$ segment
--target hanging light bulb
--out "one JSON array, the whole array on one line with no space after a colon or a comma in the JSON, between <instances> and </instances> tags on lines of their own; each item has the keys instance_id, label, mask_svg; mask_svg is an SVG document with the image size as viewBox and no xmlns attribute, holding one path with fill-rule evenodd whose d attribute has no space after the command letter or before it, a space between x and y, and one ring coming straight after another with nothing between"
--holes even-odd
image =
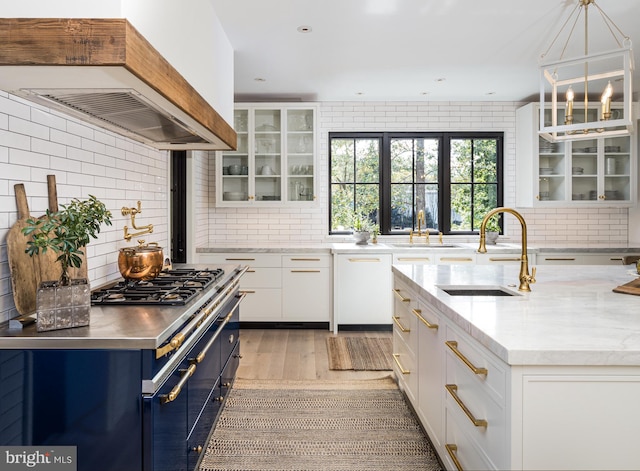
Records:
<instances>
[{"instance_id":1,"label":"hanging light bulb","mask_svg":"<svg viewBox=\"0 0 640 471\"><path fill-rule=\"evenodd\" d=\"M601 120L609 120L611 117L611 100L613 93L613 88L609 80L601 97L601 103L602 107L601 114Z\"/></svg>"},{"instance_id":2,"label":"hanging light bulb","mask_svg":"<svg viewBox=\"0 0 640 471\"><path fill-rule=\"evenodd\" d=\"M573 124L573 110L574 96L574 91L570 85L566 93L566 99L565 120L565 124Z\"/></svg>"}]
</instances>

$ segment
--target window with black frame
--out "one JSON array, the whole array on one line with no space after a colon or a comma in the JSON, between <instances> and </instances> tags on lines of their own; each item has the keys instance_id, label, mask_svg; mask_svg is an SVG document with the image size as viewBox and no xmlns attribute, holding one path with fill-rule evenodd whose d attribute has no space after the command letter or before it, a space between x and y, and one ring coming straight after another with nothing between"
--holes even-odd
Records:
<instances>
[{"instance_id":1,"label":"window with black frame","mask_svg":"<svg viewBox=\"0 0 640 471\"><path fill-rule=\"evenodd\" d=\"M329 133L330 165L330 235L351 232L354 215L366 219L378 226L381 234L404 234L417 227L419 212L425 216L420 222L423 229L446 234L468 234L477 233L483 217L489 210L502 205L503 134L478 132L440 133L333 133Z\"/></svg>"}]
</instances>

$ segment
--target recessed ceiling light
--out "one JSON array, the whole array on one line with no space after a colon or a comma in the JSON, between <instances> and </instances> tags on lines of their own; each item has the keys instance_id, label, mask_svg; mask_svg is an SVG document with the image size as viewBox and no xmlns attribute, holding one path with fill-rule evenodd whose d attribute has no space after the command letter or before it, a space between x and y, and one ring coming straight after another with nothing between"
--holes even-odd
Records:
<instances>
[{"instance_id":1,"label":"recessed ceiling light","mask_svg":"<svg viewBox=\"0 0 640 471\"><path fill-rule=\"evenodd\" d=\"M429 94L429 92L422 92L419 94L425 96Z\"/></svg>"},{"instance_id":2,"label":"recessed ceiling light","mask_svg":"<svg viewBox=\"0 0 640 471\"><path fill-rule=\"evenodd\" d=\"M434 81L441 83L439 82L445 82L446 80L446 78L438 78Z\"/></svg>"},{"instance_id":3,"label":"recessed ceiling light","mask_svg":"<svg viewBox=\"0 0 640 471\"><path fill-rule=\"evenodd\" d=\"M487 92L486 95L494 95L497 93L494 91L490 91L492 92Z\"/></svg>"},{"instance_id":4,"label":"recessed ceiling light","mask_svg":"<svg viewBox=\"0 0 640 471\"><path fill-rule=\"evenodd\" d=\"M254 81L259 82L266 82L266 79L261 77L256 77L255 79L254 77Z\"/></svg>"},{"instance_id":5,"label":"recessed ceiling light","mask_svg":"<svg viewBox=\"0 0 640 471\"><path fill-rule=\"evenodd\" d=\"M308 33L312 32L312 27L310 26L304 25L297 27L297 31L301 33Z\"/></svg>"}]
</instances>

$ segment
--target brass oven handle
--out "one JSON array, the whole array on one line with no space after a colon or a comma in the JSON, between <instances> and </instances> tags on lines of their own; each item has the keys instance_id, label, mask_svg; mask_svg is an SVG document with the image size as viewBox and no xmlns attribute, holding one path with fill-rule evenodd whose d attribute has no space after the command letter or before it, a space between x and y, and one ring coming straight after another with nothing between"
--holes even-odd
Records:
<instances>
[{"instance_id":1,"label":"brass oven handle","mask_svg":"<svg viewBox=\"0 0 640 471\"><path fill-rule=\"evenodd\" d=\"M180 380L172 389L169 394L160 396L160 400L162 404L174 401L180 393L183 386L194 373L197 367L198 366L194 363L188 367L188 369L184 370Z\"/></svg>"},{"instance_id":2,"label":"brass oven handle","mask_svg":"<svg viewBox=\"0 0 640 471\"><path fill-rule=\"evenodd\" d=\"M241 293L238 297L238 301L223 320L219 326L214 334L201 351L196 357L189 360L192 363L201 363L204 359L208 351L222 332L224 328L230 321L234 313L238 308L240 304L246 295L246 293Z\"/></svg>"},{"instance_id":3,"label":"brass oven handle","mask_svg":"<svg viewBox=\"0 0 640 471\"><path fill-rule=\"evenodd\" d=\"M458 386L454 384L448 384L444 386L472 423L477 427L487 427L488 425L487 421L483 419L476 419L471 412L459 397L457 393Z\"/></svg>"},{"instance_id":4,"label":"brass oven handle","mask_svg":"<svg viewBox=\"0 0 640 471\"><path fill-rule=\"evenodd\" d=\"M457 452L458 448L457 445L453 444L445 444L445 448L447 452L454 464L457 470L458 471L464 471L464 470L459 461L457 457Z\"/></svg>"},{"instance_id":5,"label":"brass oven handle","mask_svg":"<svg viewBox=\"0 0 640 471\"><path fill-rule=\"evenodd\" d=\"M201 325L204 320L219 306L225 302L231 295L239 283L239 278L247 271L248 267L244 267L238 274L236 280L232 282L224 293L214 299L204 308L178 333L165 345L156 349L156 359L158 359L170 352L179 348L191 332Z\"/></svg>"},{"instance_id":6,"label":"brass oven handle","mask_svg":"<svg viewBox=\"0 0 640 471\"><path fill-rule=\"evenodd\" d=\"M393 292L399 297L402 302L410 302L410 298L404 298L400 293L400 289L393 289Z\"/></svg>"},{"instance_id":7,"label":"brass oven handle","mask_svg":"<svg viewBox=\"0 0 640 471\"><path fill-rule=\"evenodd\" d=\"M422 315L422 311L418 309L412 309L412 311L417 318L427 327L430 329L438 329L438 324L435 324L431 323L425 319Z\"/></svg>"},{"instance_id":8,"label":"brass oven handle","mask_svg":"<svg viewBox=\"0 0 640 471\"><path fill-rule=\"evenodd\" d=\"M406 328L400 323L399 319L401 318L398 316L392 316L392 318L395 324L400 328L401 332L406 333L410 332L410 328Z\"/></svg>"},{"instance_id":9,"label":"brass oven handle","mask_svg":"<svg viewBox=\"0 0 640 471\"><path fill-rule=\"evenodd\" d=\"M392 354L392 356L395 362L403 375L410 374L410 371L404 369L399 360L399 354Z\"/></svg>"},{"instance_id":10,"label":"brass oven handle","mask_svg":"<svg viewBox=\"0 0 640 471\"><path fill-rule=\"evenodd\" d=\"M477 367L458 350L458 341L446 341L445 343L453 352L474 374L481 375L487 375L489 371L485 368L481 367Z\"/></svg>"}]
</instances>

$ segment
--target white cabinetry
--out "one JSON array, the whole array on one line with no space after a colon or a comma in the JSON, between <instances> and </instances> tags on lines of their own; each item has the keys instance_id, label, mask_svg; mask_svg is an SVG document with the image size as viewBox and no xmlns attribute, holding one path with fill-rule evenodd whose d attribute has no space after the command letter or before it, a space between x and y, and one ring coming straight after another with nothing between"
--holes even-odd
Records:
<instances>
[{"instance_id":1,"label":"white cabinetry","mask_svg":"<svg viewBox=\"0 0 640 471\"><path fill-rule=\"evenodd\" d=\"M336 254L334 260L334 330L340 325L348 325L363 324L374 325L391 324L392 300L392 292L390 288L393 284L393 279L391 270L392 258L391 253L365 253L360 252L349 254Z\"/></svg>"},{"instance_id":2,"label":"white cabinetry","mask_svg":"<svg viewBox=\"0 0 640 471\"><path fill-rule=\"evenodd\" d=\"M418 340L418 327L416 313L418 309L418 303L417 299L404 284L396 280L393 291L394 295L393 313L392 317L394 325L393 332L393 346L394 368L400 389L405 392L414 406L417 405L418 393L418 373L416 369L416 357L419 351Z\"/></svg>"},{"instance_id":3,"label":"white cabinetry","mask_svg":"<svg viewBox=\"0 0 640 471\"><path fill-rule=\"evenodd\" d=\"M283 290L282 303L282 321L330 322L331 309L331 255L324 255L295 254L282 256L282 283Z\"/></svg>"},{"instance_id":4,"label":"white cabinetry","mask_svg":"<svg viewBox=\"0 0 640 471\"><path fill-rule=\"evenodd\" d=\"M625 207L632 206L636 200L637 171L636 142L635 136L621 136L599 137L595 131L592 138L555 143L551 143L538 136L539 117L539 105L535 102L520 108L516 111L517 128L516 133L516 178L517 182L516 205L522 207L538 206L543 207L566 205L579 206L590 205L614 207Z\"/></svg>"},{"instance_id":5,"label":"white cabinetry","mask_svg":"<svg viewBox=\"0 0 640 471\"><path fill-rule=\"evenodd\" d=\"M238 138L237 151L217 153L216 162L216 206L245 206L249 204L257 204L263 206L302 205L314 204L316 192L316 104L293 104L284 106L279 104L243 104L236 107L234 118L234 123Z\"/></svg>"}]
</instances>

